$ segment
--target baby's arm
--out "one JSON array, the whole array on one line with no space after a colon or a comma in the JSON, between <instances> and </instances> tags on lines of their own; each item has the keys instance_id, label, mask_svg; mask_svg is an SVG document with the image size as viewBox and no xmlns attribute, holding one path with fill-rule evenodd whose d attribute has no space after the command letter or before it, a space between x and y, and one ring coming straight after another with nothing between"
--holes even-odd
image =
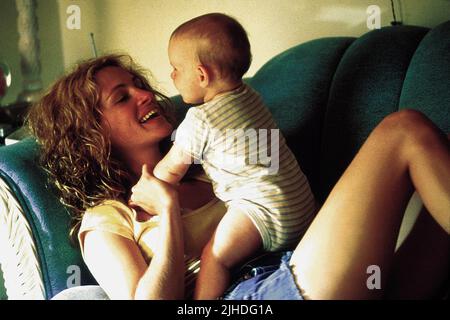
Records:
<instances>
[{"instance_id":1,"label":"baby's arm","mask_svg":"<svg viewBox=\"0 0 450 320\"><path fill-rule=\"evenodd\" d=\"M195 289L194 299L215 299L221 297L230 284L230 272L231 268L247 260L255 255L262 245L262 240L258 230L248 216L242 212L228 211L220 222L214 234L208 244L204 248L201 259L201 266Z\"/></svg>"},{"instance_id":2,"label":"baby's arm","mask_svg":"<svg viewBox=\"0 0 450 320\"><path fill-rule=\"evenodd\" d=\"M155 167L153 173L155 177L168 183L175 185L182 179L189 167L192 162L192 157L188 153L184 152L181 148L174 144L167 154Z\"/></svg>"}]
</instances>

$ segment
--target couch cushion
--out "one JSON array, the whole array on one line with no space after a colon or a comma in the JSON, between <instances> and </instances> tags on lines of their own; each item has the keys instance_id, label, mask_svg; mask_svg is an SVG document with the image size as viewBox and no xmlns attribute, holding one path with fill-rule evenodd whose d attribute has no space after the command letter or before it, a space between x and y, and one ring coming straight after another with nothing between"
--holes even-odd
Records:
<instances>
[{"instance_id":1,"label":"couch cushion","mask_svg":"<svg viewBox=\"0 0 450 320\"><path fill-rule=\"evenodd\" d=\"M418 45L429 29L410 26L395 26L372 31L360 37L349 47L341 61L334 77L326 112L320 161L321 181L320 197L322 201L325 198L375 126L388 114L398 110L399 100L405 76L412 57Z\"/></svg>"},{"instance_id":2,"label":"couch cushion","mask_svg":"<svg viewBox=\"0 0 450 320\"><path fill-rule=\"evenodd\" d=\"M400 99L400 108L411 108L419 110L424 113L446 133L450 133L450 90L449 86L450 80L450 20L431 30L424 38L421 42L413 56L404 82Z\"/></svg>"}]
</instances>

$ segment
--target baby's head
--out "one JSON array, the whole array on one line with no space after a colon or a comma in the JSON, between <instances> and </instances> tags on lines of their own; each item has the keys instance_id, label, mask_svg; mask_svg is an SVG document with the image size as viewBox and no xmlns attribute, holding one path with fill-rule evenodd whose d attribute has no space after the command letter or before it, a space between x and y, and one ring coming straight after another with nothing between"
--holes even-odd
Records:
<instances>
[{"instance_id":1,"label":"baby's head","mask_svg":"<svg viewBox=\"0 0 450 320\"><path fill-rule=\"evenodd\" d=\"M236 20L226 15L218 13L212 13L197 17L182 24L171 35L169 46L169 59L174 69L171 75L177 88L185 101L189 103L200 103L205 101L206 91L217 86L230 89L240 83L244 74L248 71L251 61L251 55L250 44L245 30Z\"/></svg>"}]
</instances>

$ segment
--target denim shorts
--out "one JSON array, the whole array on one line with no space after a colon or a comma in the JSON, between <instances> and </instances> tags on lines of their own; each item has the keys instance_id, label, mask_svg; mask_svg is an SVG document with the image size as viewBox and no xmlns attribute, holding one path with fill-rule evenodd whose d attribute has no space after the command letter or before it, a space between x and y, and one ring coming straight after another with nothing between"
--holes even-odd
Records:
<instances>
[{"instance_id":1,"label":"denim shorts","mask_svg":"<svg viewBox=\"0 0 450 320\"><path fill-rule=\"evenodd\" d=\"M269 254L243 267L239 273L238 278L224 295L222 299L227 300L304 300L295 282L289 263L292 253L292 251L282 253L276 254Z\"/></svg>"}]
</instances>

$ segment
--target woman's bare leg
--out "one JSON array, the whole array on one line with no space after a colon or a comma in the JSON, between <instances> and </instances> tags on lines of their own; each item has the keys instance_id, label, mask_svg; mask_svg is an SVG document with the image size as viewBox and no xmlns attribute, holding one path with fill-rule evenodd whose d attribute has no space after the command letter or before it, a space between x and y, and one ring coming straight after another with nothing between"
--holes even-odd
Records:
<instances>
[{"instance_id":1,"label":"woman's bare leg","mask_svg":"<svg viewBox=\"0 0 450 320\"><path fill-rule=\"evenodd\" d=\"M396 240L404 210L415 187L427 208L441 227L448 233L450 228L450 153L448 141L431 122L420 113L410 110L405 110L389 116L374 130L334 188L292 256L291 265L298 284L306 297L314 299L355 299L378 298L383 296L393 258ZM367 280L378 271L367 268L371 266L379 268L381 279L381 289L368 289Z\"/></svg>"}]
</instances>

